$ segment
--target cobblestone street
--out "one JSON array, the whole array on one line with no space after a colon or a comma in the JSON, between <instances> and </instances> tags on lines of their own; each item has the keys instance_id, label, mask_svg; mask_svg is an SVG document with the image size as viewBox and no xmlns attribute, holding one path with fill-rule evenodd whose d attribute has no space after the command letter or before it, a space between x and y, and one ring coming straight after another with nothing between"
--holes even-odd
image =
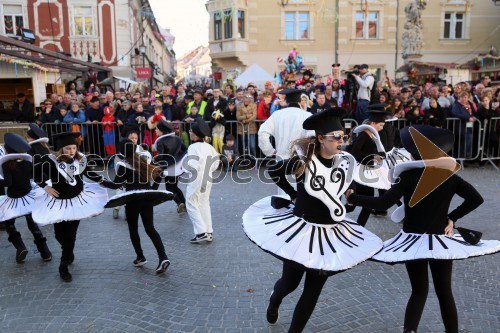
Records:
<instances>
[{"instance_id":1,"label":"cobblestone street","mask_svg":"<svg viewBox=\"0 0 500 333\"><path fill-rule=\"evenodd\" d=\"M24 264L15 264L15 248L8 242L6 231L0 231L0 332L65 332L208 332L265 332L278 333L287 332L295 305L300 294L300 288L283 301L278 325L270 328L265 319L265 311L271 290L281 271L281 262L261 250L247 239L241 227L241 216L247 207L262 197L276 193L276 186L259 182L256 177L256 170L239 172L243 176L252 176L252 183L243 185L235 183L228 177L212 188L211 202L214 230L214 243L195 245L189 243L193 230L187 214L178 215L174 203L170 202L155 207L155 224L162 237L172 264L166 274L156 277L157 256L152 244L140 226L142 243L148 263L140 269L132 265L135 255L129 237L123 209L118 220L113 219L110 208L98 217L83 221L80 225L75 252L76 259L70 270L73 275L73 283L65 283L60 280L58 272L60 249L54 237L52 225L43 229L55 258L50 263L41 261L23 218L16 222L30 251ZM305 332L376 332L402 332L404 312L411 288L403 265L388 265L367 261L328 280ZM459 314L459 327L466 333L500 333L500 255L493 255L454 262L453 288ZM476 211L459 221L461 225L482 231L485 239L500 239L498 212L500 185L499 173L489 166L483 169L473 167L462 170L459 174L474 185L484 197L485 203ZM431 286L418 333L444 332L436 296ZM384 218L371 216L366 227L385 240L397 232L399 226ZM359 209L347 216L355 219ZM454 206L461 202L457 197Z\"/></svg>"}]
</instances>

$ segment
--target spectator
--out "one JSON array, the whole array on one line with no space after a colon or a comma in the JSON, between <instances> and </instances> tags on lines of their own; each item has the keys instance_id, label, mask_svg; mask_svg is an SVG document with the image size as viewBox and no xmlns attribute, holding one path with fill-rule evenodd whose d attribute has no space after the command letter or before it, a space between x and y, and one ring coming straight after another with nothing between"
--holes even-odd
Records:
<instances>
[{"instance_id":1,"label":"spectator","mask_svg":"<svg viewBox=\"0 0 500 333\"><path fill-rule=\"evenodd\" d=\"M269 92L265 91L263 94L264 99L258 103L257 112L257 119L263 121L267 120L270 116L270 108L272 96Z\"/></svg>"},{"instance_id":2,"label":"spectator","mask_svg":"<svg viewBox=\"0 0 500 333\"><path fill-rule=\"evenodd\" d=\"M209 100L207 104L207 119L204 120L210 121L212 119L210 119L212 115L216 110L220 110L223 114L224 113L227 107L227 101L221 96L222 94L221 90L217 88L213 89L213 99Z\"/></svg>"},{"instance_id":3,"label":"spectator","mask_svg":"<svg viewBox=\"0 0 500 333\"><path fill-rule=\"evenodd\" d=\"M340 83L338 79L333 79L332 84L332 97L335 99L336 103L337 106L341 107L343 102L343 92L341 88ZM329 103L333 106L336 104L334 103Z\"/></svg>"},{"instance_id":4,"label":"spectator","mask_svg":"<svg viewBox=\"0 0 500 333\"><path fill-rule=\"evenodd\" d=\"M196 106L197 110L197 114L202 117L203 117L205 113L205 109L207 108L207 102L203 100L202 99L203 95L201 91L195 91L193 95L194 100L188 103L187 106L187 112L186 110L187 117L191 115L191 110L193 106Z\"/></svg>"},{"instance_id":5,"label":"spectator","mask_svg":"<svg viewBox=\"0 0 500 333\"><path fill-rule=\"evenodd\" d=\"M222 151L223 158L221 159L225 171L237 171L238 169L237 163L234 163L238 160L239 154L237 146L235 145L234 136L230 134L228 134L225 139L227 143L223 146Z\"/></svg>"},{"instance_id":6,"label":"spectator","mask_svg":"<svg viewBox=\"0 0 500 333\"><path fill-rule=\"evenodd\" d=\"M46 99L44 103L45 109L43 114L41 114L39 119L41 124L43 124L43 128L47 133L47 137L49 138L51 146L55 144L52 139L52 136L58 133L58 123L61 122L62 118L59 112L59 109L55 108L53 104L50 99Z\"/></svg>"},{"instance_id":7,"label":"spectator","mask_svg":"<svg viewBox=\"0 0 500 333\"><path fill-rule=\"evenodd\" d=\"M12 108L13 110L13 120L23 123L29 123L34 121L35 115L34 110L34 106L27 99L24 93L18 93L16 97L16 101L14 103Z\"/></svg>"},{"instance_id":8,"label":"spectator","mask_svg":"<svg viewBox=\"0 0 500 333\"><path fill-rule=\"evenodd\" d=\"M310 112L311 111L312 101L310 101L309 97L304 93L302 94L301 95L301 100L299 105L302 110Z\"/></svg>"},{"instance_id":9,"label":"spectator","mask_svg":"<svg viewBox=\"0 0 500 333\"><path fill-rule=\"evenodd\" d=\"M366 119L368 118L368 106L370 102L372 88L375 83L374 77L368 70L368 65L364 64L358 66L360 75L352 74L356 80L356 81L359 86L357 94L358 98L356 109L356 120L358 120L358 123L362 123ZM311 112L312 114L314 109L314 104Z\"/></svg>"},{"instance_id":10,"label":"spectator","mask_svg":"<svg viewBox=\"0 0 500 333\"><path fill-rule=\"evenodd\" d=\"M222 153L223 142L225 133L225 118L223 112L218 109L213 111L211 115L210 124L212 136L212 143L216 151L220 154Z\"/></svg>"},{"instance_id":11,"label":"spectator","mask_svg":"<svg viewBox=\"0 0 500 333\"><path fill-rule=\"evenodd\" d=\"M115 155L116 151L115 144L115 132L114 130L116 126L116 119L114 115L114 108L110 108L109 106L103 109L104 115L102 119L103 133L103 139L105 151L108 157Z\"/></svg>"},{"instance_id":12,"label":"spectator","mask_svg":"<svg viewBox=\"0 0 500 333\"><path fill-rule=\"evenodd\" d=\"M90 154L94 154L102 157L104 149L102 138L102 127L98 125L102 119L104 115L103 109L100 105L98 97L95 96L91 98L90 104L85 113L86 117L87 136L86 137L86 146Z\"/></svg>"},{"instance_id":13,"label":"spectator","mask_svg":"<svg viewBox=\"0 0 500 333\"><path fill-rule=\"evenodd\" d=\"M85 113L82 109L83 105L79 103L72 103L70 109L64 118L65 123L69 124L69 128L70 132L76 132L74 133L81 132L82 136L78 137L77 142L79 146L83 140L83 137L81 137L86 135L86 128L84 125L82 128L81 124L85 123L86 119Z\"/></svg>"},{"instance_id":14,"label":"spectator","mask_svg":"<svg viewBox=\"0 0 500 333\"><path fill-rule=\"evenodd\" d=\"M228 102L226 110L224 113L224 117L226 121L226 132L233 135L233 137L236 133L237 129L236 107L234 99L229 99Z\"/></svg>"},{"instance_id":15,"label":"spectator","mask_svg":"<svg viewBox=\"0 0 500 333\"><path fill-rule=\"evenodd\" d=\"M381 104L388 104L388 98L386 93L385 92L381 92L379 96L379 98L378 103Z\"/></svg>"},{"instance_id":16,"label":"spectator","mask_svg":"<svg viewBox=\"0 0 500 333\"><path fill-rule=\"evenodd\" d=\"M431 126L436 127L442 128L445 125L446 121L446 115L445 111L439 104L436 98L432 97L431 96L429 103L429 107L428 109L424 111L424 115L423 117L426 123Z\"/></svg>"},{"instance_id":17,"label":"spectator","mask_svg":"<svg viewBox=\"0 0 500 333\"><path fill-rule=\"evenodd\" d=\"M147 114L147 117L151 116L154 112L153 106L151 104L150 106L150 101L148 97L146 96L145 96L141 98L141 101L144 113Z\"/></svg>"},{"instance_id":18,"label":"spectator","mask_svg":"<svg viewBox=\"0 0 500 333\"><path fill-rule=\"evenodd\" d=\"M237 131L239 139L244 148L240 150L245 152L244 146L247 140L249 141L248 144L250 156L256 157L256 147L255 138L257 131L257 126L255 122L257 115L257 109L256 105L253 101L253 95L246 95L244 98L244 102L237 107L237 112L236 114L237 120L243 124L243 126L238 126Z\"/></svg>"},{"instance_id":19,"label":"spectator","mask_svg":"<svg viewBox=\"0 0 500 333\"><path fill-rule=\"evenodd\" d=\"M490 155L494 157L499 156L499 136L496 130L495 126L498 122L491 122L491 118L497 116L492 104L488 96L484 96L480 105L477 113L477 117L480 121L485 131L484 151L486 155Z\"/></svg>"},{"instance_id":20,"label":"spectator","mask_svg":"<svg viewBox=\"0 0 500 333\"><path fill-rule=\"evenodd\" d=\"M325 93L321 93L321 92L316 95L316 100L314 104L312 106L310 111L312 115L313 114L332 108L330 104L326 102L326 98Z\"/></svg>"},{"instance_id":21,"label":"spectator","mask_svg":"<svg viewBox=\"0 0 500 333\"><path fill-rule=\"evenodd\" d=\"M430 108L430 107L429 103L431 98L435 99L436 101L439 99L440 95L439 88L436 86L434 86L429 89L429 97L426 97L423 101L421 105L421 108L424 112ZM443 99L444 107L447 107L446 101L444 100Z\"/></svg>"},{"instance_id":22,"label":"spectator","mask_svg":"<svg viewBox=\"0 0 500 333\"><path fill-rule=\"evenodd\" d=\"M180 107L175 103L174 102L174 96L172 95L167 95L165 99L165 101L163 105L163 112L167 120L174 121L182 121L185 117L185 115L184 108Z\"/></svg>"},{"instance_id":23,"label":"spectator","mask_svg":"<svg viewBox=\"0 0 500 333\"><path fill-rule=\"evenodd\" d=\"M405 108L406 115L406 119L408 120L410 124L414 125L415 124L420 124L422 121L423 115L419 106L416 100L412 98L412 99L408 100L408 104L407 108Z\"/></svg>"},{"instance_id":24,"label":"spectator","mask_svg":"<svg viewBox=\"0 0 500 333\"><path fill-rule=\"evenodd\" d=\"M147 125L149 129L152 134L152 143L156 142L157 137L156 132L157 125L162 121L167 121L167 120L163 112L162 105L155 105L154 108L154 114L150 117L149 117L147 121Z\"/></svg>"},{"instance_id":25,"label":"spectator","mask_svg":"<svg viewBox=\"0 0 500 333\"><path fill-rule=\"evenodd\" d=\"M419 88L415 88L417 89L414 89L412 94L414 99L416 100L418 105L421 106L424 100L424 96L422 94L422 90ZM435 90L435 91L434 95L431 91L430 95L431 97L435 97L435 98L439 97L439 92L438 87L432 87L430 91ZM437 94L437 96L433 96L436 94Z\"/></svg>"},{"instance_id":26,"label":"spectator","mask_svg":"<svg viewBox=\"0 0 500 333\"><path fill-rule=\"evenodd\" d=\"M198 111L198 107L196 105L192 105L191 108L191 113L187 115L186 116L184 119L185 122L192 122L199 118L202 118Z\"/></svg>"},{"instance_id":27,"label":"spectator","mask_svg":"<svg viewBox=\"0 0 500 333\"><path fill-rule=\"evenodd\" d=\"M243 89L239 88L236 91L235 99L235 103L236 107L243 103L244 98L244 94Z\"/></svg>"},{"instance_id":28,"label":"spectator","mask_svg":"<svg viewBox=\"0 0 500 333\"><path fill-rule=\"evenodd\" d=\"M465 91L461 91L458 96L458 98L453 105L451 112L451 116L460 119L460 123L455 123L455 131L454 131L456 139L455 142L455 149L458 153L458 157L462 158L464 157L469 159L472 155L472 126L467 126L467 123L472 123L474 119L472 107L469 102L469 93Z\"/></svg>"},{"instance_id":29,"label":"spectator","mask_svg":"<svg viewBox=\"0 0 500 333\"><path fill-rule=\"evenodd\" d=\"M224 90L224 96L226 100L233 99L235 97L232 85L227 85Z\"/></svg>"},{"instance_id":30,"label":"spectator","mask_svg":"<svg viewBox=\"0 0 500 333\"><path fill-rule=\"evenodd\" d=\"M400 97L404 108L408 108L407 107L409 103L410 98L410 94L411 90L407 87L403 87L401 90L401 92Z\"/></svg>"},{"instance_id":31,"label":"spectator","mask_svg":"<svg viewBox=\"0 0 500 333\"><path fill-rule=\"evenodd\" d=\"M283 108L285 108L289 105L288 104L285 99L285 95L280 93L283 89L281 88L279 89L278 90L277 95L270 108L270 114L273 114L274 112Z\"/></svg>"}]
</instances>

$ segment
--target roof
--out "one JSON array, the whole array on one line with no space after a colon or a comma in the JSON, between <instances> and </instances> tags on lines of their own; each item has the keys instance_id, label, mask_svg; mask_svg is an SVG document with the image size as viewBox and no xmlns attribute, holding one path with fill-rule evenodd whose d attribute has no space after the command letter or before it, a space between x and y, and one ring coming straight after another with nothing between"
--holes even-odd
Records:
<instances>
[{"instance_id":1,"label":"roof","mask_svg":"<svg viewBox=\"0 0 500 333\"><path fill-rule=\"evenodd\" d=\"M65 72L82 72L86 71L90 68L97 72L111 72L110 68L92 63L73 58L60 53L45 49L13 38L0 35L0 54L2 54L30 61L36 63L47 65L49 67Z\"/></svg>"}]
</instances>

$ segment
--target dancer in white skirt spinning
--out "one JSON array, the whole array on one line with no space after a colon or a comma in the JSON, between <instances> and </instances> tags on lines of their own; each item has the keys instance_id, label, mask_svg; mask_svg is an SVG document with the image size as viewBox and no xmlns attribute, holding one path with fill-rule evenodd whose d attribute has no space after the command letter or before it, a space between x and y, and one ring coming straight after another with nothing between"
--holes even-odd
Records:
<instances>
[{"instance_id":1,"label":"dancer in white skirt spinning","mask_svg":"<svg viewBox=\"0 0 500 333\"><path fill-rule=\"evenodd\" d=\"M19 217L25 216L28 228L33 235L35 244L41 256L44 261L51 261L52 255L46 243L46 239L42 232L32 218L31 214L35 197L35 187L31 180L33 173L32 157L27 153L31 148L27 141L19 135L12 133L6 133L4 137L6 155L0 157L0 176L1 174L0 186L7 186L7 195L0 196L0 222L4 222L7 232L9 236L8 240L13 244L16 249L16 263L23 263L28 252L20 233L15 226L15 220Z\"/></svg>"},{"instance_id":2,"label":"dancer in white skirt spinning","mask_svg":"<svg viewBox=\"0 0 500 333\"><path fill-rule=\"evenodd\" d=\"M455 223L483 203L483 198L472 185L453 173L457 167L456 160L444 154L453 148L454 135L450 131L425 125L417 125L401 130L402 145L409 151L415 160L397 165L394 170L394 186L381 197L376 198L347 193L349 203L372 209L387 209L404 196L404 220L403 228L397 235L384 243L384 248L372 258L389 263L405 263L412 288L412 293L407 305L404 322L404 333L416 332L426 302L429 285L428 266L431 271L435 289L440 305L442 318L447 333L458 333L458 320L451 282L453 260L494 253L500 251L500 242L483 240L474 246L463 238L453 233ZM456 194L464 199L461 205L449 213L450 202ZM444 175L450 177L432 190L430 181ZM422 195L421 188L427 191ZM415 141L419 142L418 149Z\"/></svg>"},{"instance_id":3,"label":"dancer in white skirt spinning","mask_svg":"<svg viewBox=\"0 0 500 333\"><path fill-rule=\"evenodd\" d=\"M62 250L59 272L62 280L66 282L72 282L72 276L67 267L74 262L74 249L78 227L81 220L101 214L104 210L104 206L108 198L107 191L95 183L84 183L82 177L84 175L91 180L98 181L102 178L87 168L86 157L77 151L77 138L82 134L76 133L61 133L54 136L57 151L42 158L41 163L45 164L40 170L41 174L35 179L40 179L38 184L40 187L37 191L32 214L34 221L39 225L54 224L55 239L60 243Z\"/></svg>"},{"instance_id":4,"label":"dancer in white skirt spinning","mask_svg":"<svg viewBox=\"0 0 500 333\"><path fill-rule=\"evenodd\" d=\"M304 121L303 128L307 130L315 130L316 136L297 140L292 158L279 162L268 171L274 182L290 196L291 201L281 197L267 197L253 204L243 215L243 228L249 239L265 251L284 261L282 277L276 282L267 310L267 321L274 325L278 319L278 309L283 299L297 288L304 274L306 275L304 289L294 312L289 332L302 332L314 309L323 287L328 277L350 268L368 259L381 249L382 243L380 238L346 217L346 209L340 199L351 183L351 172L356 162L352 155L339 151L344 139L344 130L339 119L346 114L345 109L333 108L315 114ZM290 174L295 174L297 181L296 192L285 177Z\"/></svg>"},{"instance_id":5,"label":"dancer in white skirt spinning","mask_svg":"<svg viewBox=\"0 0 500 333\"><path fill-rule=\"evenodd\" d=\"M147 159L137 153L136 145L130 139L124 139L119 144L120 160L115 164L116 176L112 182L105 180L101 181L102 186L113 189L118 189L125 186L125 192L111 197L105 208L113 208L117 206L125 205L125 212L131 241L137 256L133 262L134 266L139 267L145 265L147 262L142 249L138 229L138 223L139 215L141 216L145 231L150 238L158 253L159 261L156 271L157 274L164 273L170 264L161 238L154 226L154 218L153 207L156 205L171 199L175 196L171 192L165 191L158 191L157 189L161 180L161 168L148 163ZM150 185L153 180L153 187Z\"/></svg>"}]
</instances>

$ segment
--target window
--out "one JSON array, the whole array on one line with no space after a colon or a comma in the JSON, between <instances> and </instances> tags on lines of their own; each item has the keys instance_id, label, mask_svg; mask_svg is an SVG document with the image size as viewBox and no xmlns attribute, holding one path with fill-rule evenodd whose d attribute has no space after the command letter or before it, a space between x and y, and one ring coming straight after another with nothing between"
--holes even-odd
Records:
<instances>
[{"instance_id":1,"label":"window","mask_svg":"<svg viewBox=\"0 0 500 333\"><path fill-rule=\"evenodd\" d=\"M229 39L232 38L233 34L232 21L232 10L225 10L224 13L224 37L225 39Z\"/></svg>"},{"instance_id":2,"label":"window","mask_svg":"<svg viewBox=\"0 0 500 333\"><path fill-rule=\"evenodd\" d=\"M285 12L285 39L293 40L294 39L309 39L309 12Z\"/></svg>"},{"instance_id":3,"label":"window","mask_svg":"<svg viewBox=\"0 0 500 333\"><path fill-rule=\"evenodd\" d=\"M239 10L238 13L238 38L245 38L245 12L241 10Z\"/></svg>"},{"instance_id":4,"label":"window","mask_svg":"<svg viewBox=\"0 0 500 333\"><path fill-rule=\"evenodd\" d=\"M73 12L74 34L78 36L92 36L94 35L92 19L93 18L92 11L92 7L88 6L75 6Z\"/></svg>"},{"instance_id":5,"label":"window","mask_svg":"<svg viewBox=\"0 0 500 333\"><path fill-rule=\"evenodd\" d=\"M365 39L374 39L378 38L378 22L379 12L368 12L368 16L365 18L365 12L361 11L356 11L356 38Z\"/></svg>"},{"instance_id":6,"label":"window","mask_svg":"<svg viewBox=\"0 0 500 333\"><path fill-rule=\"evenodd\" d=\"M214 15L214 40L221 40L222 38L222 19L220 13L221 12L215 12Z\"/></svg>"},{"instance_id":7,"label":"window","mask_svg":"<svg viewBox=\"0 0 500 333\"><path fill-rule=\"evenodd\" d=\"M464 30L465 26L464 21L464 13L452 12L446 12L444 18L444 39L460 39L464 38Z\"/></svg>"},{"instance_id":8,"label":"window","mask_svg":"<svg viewBox=\"0 0 500 333\"><path fill-rule=\"evenodd\" d=\"M3 5L3 14L5 34L8 35L20 35L21 31L21 28L23 28L23 22L22 5Z\"/></svg>"}]
</instances>

